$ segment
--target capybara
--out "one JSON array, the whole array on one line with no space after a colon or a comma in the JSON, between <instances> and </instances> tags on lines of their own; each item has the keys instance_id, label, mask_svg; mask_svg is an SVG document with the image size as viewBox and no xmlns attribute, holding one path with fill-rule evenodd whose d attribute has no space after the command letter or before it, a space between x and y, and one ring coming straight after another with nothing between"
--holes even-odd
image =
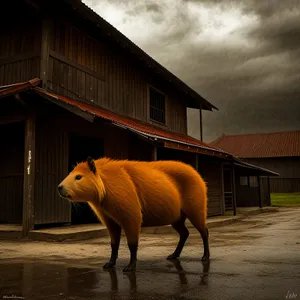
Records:
<instances>
[{"instance_id":1,"label":"capybara","mask_svg":"<svg viewBox=\"0 0 300 300\"><path fill-rule=\"evenodd\" d=\"M124 230L130 252L130 261L123 272L135 270L136 266L139 238L141 227L160 226L171 225L178 233L180 237L178 244L174 252L166 259L174 259L179 257L189 234L185 224L186 217L200 233L203 241L204 251L202 261L209 259L210 254L208 237L209 233L206 225L207 209L207 188L203 179L193 167L182 162L176 161L154 161L150 162L125 160L115 160L104 157L96 160L88 157L87 161L77 164L67 177L59 184L58 189L60 196L65 199L76 202L87 202L102 223L107 227L111 240L111 259L102 267L110 268L115 266L117 258L122 229Z\"/></svg>"}]
</instances>

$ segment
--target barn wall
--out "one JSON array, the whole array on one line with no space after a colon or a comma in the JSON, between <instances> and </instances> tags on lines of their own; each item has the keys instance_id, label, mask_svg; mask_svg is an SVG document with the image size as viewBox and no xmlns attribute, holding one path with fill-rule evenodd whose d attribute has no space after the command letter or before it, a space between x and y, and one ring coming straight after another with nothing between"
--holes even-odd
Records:
<instances>
[{"instance_id":1,"label":"barn wall","mask_svg":"<svg viewBox=\"0 0 300 300\"><path fill-rule=\"evenodd\" d=\"M125 53L124 49L120 49L118 45L112 43L98 33L96 39L79 24L72 20L72 22L64 17L64 19L57 18L51 23L50 46L50 53L48 71L48 88L53 91L62 95L88 102L92 102L110 110L148 122L164 128L165 126L149 121L148 94L148 84L152 85L167 95L166 111L166 127L173 131L187 133L185 96L177 93L165 84L160 82L156 77L148 75L129 55Z\"/></svg>"},{"instance_id":2,"label":"barn wall","mask_svg":"<svg viewBox=\"0 0 300 300\"><path fill-rule=\"evenodd\" d=\"M5 11L0 20L0 71L0 85L10 84L18 82L26 81L35 77L39 77L41 37L41 23L36 14L21 2L17 9L13 6L13 2L7 2L5 6ZM9 20L6 19L5 15L10 15L14 17Z\"/></svg>"},{"instance_id":3,"label":"barn wall","mask_svg":"<svg viewBox=\"0 0 300 300\"><path fill-rule=\"evenodd\" d=\"M99 138L104 140L104 155L113 158L127 158L128 154L128 146L126 132L102 123L93 124L71 113L50 104L49 106L40 111L37 119L36 164L35 199L35 224L67 223L71 222L71 205L67 201L63 201L59 196L57 192L57 186L64 178L68 174L69 160L69 152L73 149L69 149L69 135L75 133L84 136Z\"/></svg>"},{"instance_id":4,"label":"barn wall","mask_svg":"<svg viewBox=\"0 0 300 300\"><path fill-rule=\"evenodd\" d=\"M201 176L203 177L207 184L208 192L208 216L220 215L224 214L223 213L223 204L224 200L223 187L223 178L222 174L223 170L221 161L216 158L211 158L204 156L199 156L199 163L198 170Z\"/></svg>"},{"instance_id":5,"label":"barn wall","mask_svg":"<svg viewBox=\"0 0 300 300\"><path fill-rule=\"evenodd\" d=\"M247 159L248 162L271 170L280 174L279 178L300 178L300 157L283 157L281 158L275 158Z\"/></svg>"},{"instance_id":6,"label":"barn wall","mask_svg":"<svg viewBox=\"0 0 300 300\"><path fill-rule=\"evenodd\" d=\"M22 223L23 203L23 189L24 167L24 148L25 126L24 122L17 122L13 123L0 125L0 134L1 138L0 157L0 203L1 207L0 212L0 223L15 223L20 224Z\"/></svg>"},{"instance_id":7,"label":"barn wall","mask_svg":"<svg viewBox=\"0 0 300 300\"><path fill-rule=\"evenodd\" d=\"M271 193L285 193L300 192L300 157L283 157L281 158L270 158L252 159L248 159L249 162L263 167L279 173L281 176L271 177L270 180L270 187Z\"/></svg>"}]
</instances>

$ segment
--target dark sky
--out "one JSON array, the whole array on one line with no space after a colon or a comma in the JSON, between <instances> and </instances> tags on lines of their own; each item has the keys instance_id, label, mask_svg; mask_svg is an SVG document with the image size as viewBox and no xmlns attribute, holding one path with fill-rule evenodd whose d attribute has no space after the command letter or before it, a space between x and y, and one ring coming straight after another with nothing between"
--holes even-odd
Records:
<instances>
[{"instance_id":1,"label":"dark sky","mask_svg":"<svg viewBox=\"0 0 300 300\"><path fill-rule=\"evenodd\" d=\"M211 141L223 133L228 134L293 130L300 130L300 0L293 0L221 0L146 0L142 1L112 0L85 0L84 2L159 62L184 81L217 107L219 111L203 112L204 141ZM189 135L199 138L199 111L188 111L188 121Z\"/></svg>"}]
</instances>

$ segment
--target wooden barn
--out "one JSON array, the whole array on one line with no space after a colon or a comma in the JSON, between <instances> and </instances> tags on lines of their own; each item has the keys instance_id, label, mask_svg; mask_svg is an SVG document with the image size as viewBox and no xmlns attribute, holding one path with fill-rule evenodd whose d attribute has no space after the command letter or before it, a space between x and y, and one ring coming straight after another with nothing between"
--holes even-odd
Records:
<instances>
[{"instance_id":1,"label":"wooden barn","mask_svg":"<svg viewBox=\"0 0 300 300\"><path fill-rule=\"evenodd\" d=\"M285 193L300 192L300 131L287 131L285 132L279 132L263 133L236 135L223 135L211 143L210 144L229 152L238 157L252 164L265 168L270 169L280 174L280 176L270 176L270 189L271 193Z\"/></svg>"},{"instance_id":2,"label":"wooden barn","mask_svg":"<svg viewBox=\"0 0 300 300\"><path fill-rule=\"evenodd\" d=\"M277 173L242 161L229 153L187 135L187 108L202 110L214 110L214 106L154 60L79 0L42 1L38 0L11 0L4 8L1 20L0 67L0 129L2 140L0 151L0 223L21 224L24 236L30 231L41 227L65 224L78 224L98 222L90 209L84 205L78 210L58 197L57 186L76 162L84 160L88 155L97 158L103 156L140 160L176 159L192 164L207 181L209 197L208 212L210 216L223 214L228 205L235 213L236 203L242 202L249 193L244 189L239 190L238 176L266 176ZM269 205L269 191L255 185L252 199L257 206ZM202 129L202 117L199 125Z\"/></svg>"}]
</instances>

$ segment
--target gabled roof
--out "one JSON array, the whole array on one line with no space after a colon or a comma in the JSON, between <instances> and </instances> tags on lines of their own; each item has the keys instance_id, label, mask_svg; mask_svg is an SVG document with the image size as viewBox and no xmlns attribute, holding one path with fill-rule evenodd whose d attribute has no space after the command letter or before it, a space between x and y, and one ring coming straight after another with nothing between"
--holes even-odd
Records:
<instances>
[{"instance_id":1,"label":"gabled roof","mask_svg":"<svg viewBox=\"0 0 300 300\"><path fill-rule=\"evenodd\" d=\"M278 176L279 174L270 170L251 164L242 160L228 152L221 149L216 146L213 146L196 139L189 136L170 131L130 117L121 115L95 105L85 103L49 92L37 86L42 81L37 78L26 82L17 83L5 88L5 94L0 94L0 99L16 93L29 91L38 95L62 107L67 110L80 116L93 123L97 117L98 118L111 122L112 125L117 126L153 141L158 141L163 142L165 147L172 148L172 144L177 149L207 155L218 157L227 160L232 160L235 165L245 168L251 169L257 172L262 176ZM0 87L0 91L4 89Z\"/></svg>"},{"instance_id":2,"label":"gabled roof","mask_svg":"<svg viewBox=\"0 0 300 300\"><path fill-rule=\"evenodd\" d=\"M214 141L209 144L224 150L224 151L229 152L240 158L256 158L287 157L291 157L300 156L300 131L287 131L283 132L261 133L250 134L234 135L223 135Z\"/></svg>"},{"instance_id":3,"label":"gabled roof","mask_svg":"<svg viewBox=\"0 0 300 300\"><path fill-rule=\"evenodd\" d=\"M47 10L47 7L54 7L58 10L61 5L67 6L69 10L78 15L84 22L89 21L100 34L105 34L107 38L115 42L121 51L125 51L132 55L137 60L139 64L144 66L149 72L154 73L154 75L170 84L183 93L188 98L193 102L188 106L195 108L200 108L200 104L203 110L208 110L212 111L214 109L218 110L218 108L216 107L172 73L152 58L144 51L119 31L85 4L80 0L43 0L45 1L35 0L34 3L39 2L39 7Z\"/></svg>"}]
</instances>

